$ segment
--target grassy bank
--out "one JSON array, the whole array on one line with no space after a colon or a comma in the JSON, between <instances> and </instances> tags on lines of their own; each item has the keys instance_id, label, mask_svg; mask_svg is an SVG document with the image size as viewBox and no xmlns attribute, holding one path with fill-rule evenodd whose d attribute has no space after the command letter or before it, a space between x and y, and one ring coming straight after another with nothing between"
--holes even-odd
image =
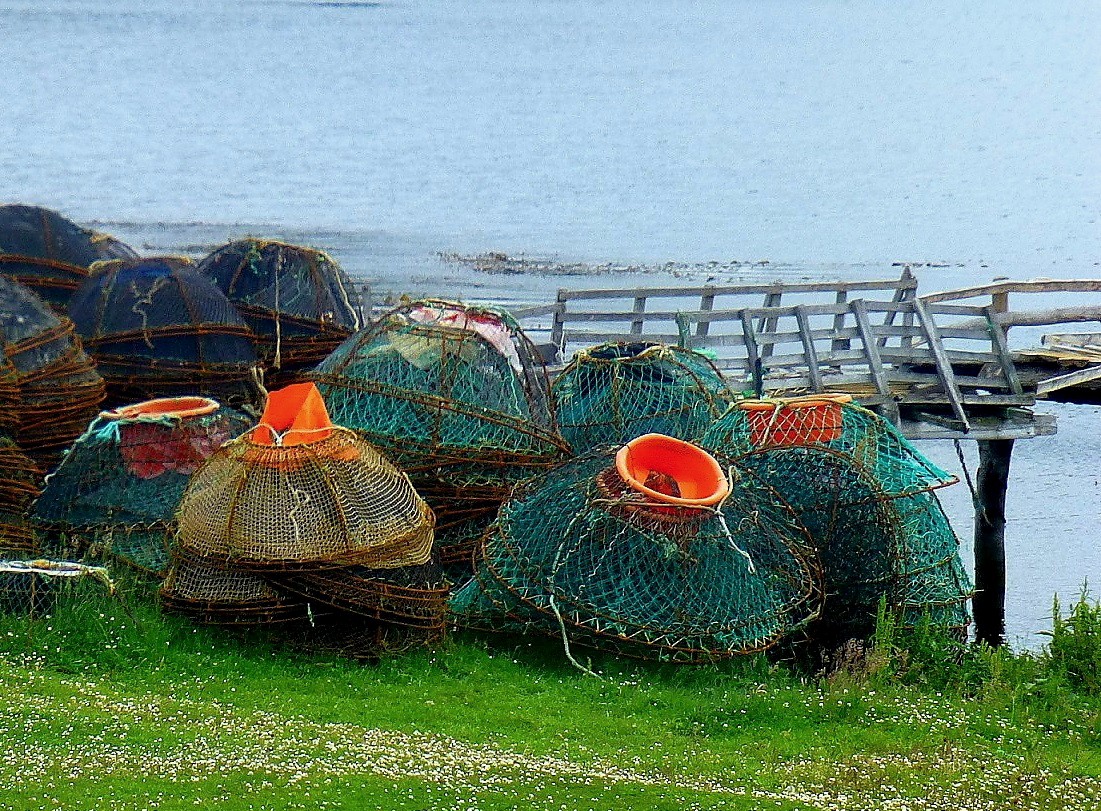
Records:
<instances>
[{"instance_id":1,"label":"grassy bank","mask_svg":"<svg viewBox=\"0 0 1101 811\"><path fill-rule=\"evenodd\" d=\"M178 809L202 806L232 809L514 809L770 808L789 809L1092 809L1101 804L1101 611L1083 601L1070 624L1057 624L1050 652L1028 656L971 647L961 655L931 635L899 636L885 622L873 651L829 676L812 677L759 656L709 668L662 667L593 657L602 678L587 677L568 665L554 643L454 638L440 648L367 665L329 656L306 655L258 640L197 628L159 613L151 602L131 593L126 605L104 597L60 606L53 616L33 621L0 615L0 691L6 708L0 719L0 809Z\"/></svg>"}]
</instances>

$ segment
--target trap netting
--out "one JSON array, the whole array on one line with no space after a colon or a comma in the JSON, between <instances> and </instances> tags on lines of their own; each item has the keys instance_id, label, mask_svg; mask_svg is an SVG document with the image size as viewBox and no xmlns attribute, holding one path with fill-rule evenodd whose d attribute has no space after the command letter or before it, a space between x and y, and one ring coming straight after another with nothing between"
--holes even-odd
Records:
<instances>
[{"instance_id":1,"label":"trap netting","mask_svg":"<svg viewBox=\"0 0 1101 811\"><path fill-rule=\"evenodd\" d=\"M114 238L79 226L54 211L38 207L15 204L0 205L0 272L31 288L59 313L64 314L71 296L88 274L88 267L98 260L135 257L136 253L128 246Z\"/></svg>"},{"instance_id":2,"label":"trap netting","mask_svg":"<svg viewBox=\"0 0 1101 811\"><path fill-rule=\"evenodd\" d=\"M559 462L567 449L556 430L545 367L537 350L510 316L498 310L430 300L402 305L341 345L313 374L336 422L360 432L410 475L419 491L437 511L441 531L494 512L512 484Z\"/></svg>"},{"instance_id":3,"label":"trap netting","mask_svg":"<svg viewBox=\"0 0 1101 811\"><path fill-rule=\"evenodd\" d=\"M368 443L346 428L333 426L317 388L311 383L293 385L271 393L264 414L257 428L220 449L192 479L178 511L177 547L181 561L196 560L219 571L219 581L237 573L248 577L231 581L242 586L262 577L267 588L294 595L312 614L314 605L335 619L307 641L335 634L342 646L370 646L369 640L387 636L376 632L380 626L407 628L406 642L435 640L444 632L447 588L437 565L431 560L434 515L406 477ZM186 608L175 585L167 593L177 609ZM192 613L210 622L210 605ZM232 596L220 599L223 606L232 603Z\"/></svg>"},{"instance_id":4,"label":"trap netting","mask_svg":"<svg viewBox=\"0 0 1101 811\"><path fill-rule=\"evenodd\" d=\"M99 589L114 594L114 584L111 580L106 569L76 563L37 559L28 561L0 560L0 612L34 618L52 615L60 597L73 595L80 584L91 582Z\"/></svg>"},{"instance_id":5,"label":"trap netting","mask_svg":"<svg viewBox=\"0 0 1101 811\"><path fill-rule=\"evenodd\" d=\"M322 251L275 241L250 238L230 243L214 251L200 263L199 270L216 284L243 315L260 340L259 349L271 381L278 383L297 372L311 368L322 360L346 338L362 326L360 319L360 298L357 290L339 264Z\"/></svg>"},{"instance_id":6,"label":"trap netting","mask_svg":"<svg viewBox=\"0 0 1101 811\"><path fill-rule=\"evenodd\" d=\"M225 567L196 555L178 551L173 556L159 592L162 604L166 610L186 616L200 624L223 626L263 626L308 620L313 613L304 601L279 590L257 574Z\"/></svg>"},{"instance_id":7,"label":"trap netting","mask_svg":"<svg viewBox=\"0 0 1101 811\"><path fill-rule=\"evenodd\" d=\"M254 424L247 416L201 396L152 400L101 413L75 443L51 477L35 505L34 519L48 537L52 550L67 557L108 555L147 572L162 574L166 568L174 515L192 473L224 443L238 436Z\"/></svg>"},{"instance_id":8,"label":"trap netting","mask_svg":"<svg viewBox=\"0 0 1101 811\"><path fill-rule=\"evenodd\" d=\"M553 390L560 431L576 452L584 452L601 444L626 442L642 434L654 432L687 439L697 436L726 409L731 399L730 392L720 373L708 358L694 351L652 342L607 343L580 351L555 380Z\"/></svg>"},{"instance_id":9,"label":"trap netting","mask_svg":"<svg viewBox=\"0 0 1101 811\"><path fill-rule=\"evenodd\" d=\"M305 570L354 565L385 568L424 564L430 557L435 517L404 474L395 468L379 451L347 428L332 426L313 384L298 384L270 394L267 410L256 428L219 449L190 480L177 513L179 548L219 564L260 571L287 569Z\"/></svg>"},{"instance_id":10,"label":"trap netting","mask_svg":"<svg viewBox=\"0 0 1101 811\"><path fill-rule=\"evenodd\" d=\"M964 628L968 622L965 604L971 591L958 554L958 541L931 490L956 480L926 459L884 419L841 398L811 397L789 400L747 401L735 405L703 435L699 443L726 461L736 463L779 492L809 532L821 564L826 595L822 616L809 633L818 641L833 642L871 634L881 598L909 623L925 611L940 625Z\"/></svg>"},{"instance_id":11,"label":"trap netting","mask_svg":"<svg viewBox=\"0 0 1101 811\"><path fill-rule=\"evenodd\" d=\"M423 564L384 569L359 566L297 572L286 572L271 576L281 588L299 595L304 600L387 625L394 625L421 632L422 638L429 641L442 637L445 629L449 589L441 569L433 560Z\"/></svg>"},{"instance_id":12,"label":"trap netting","mask_svg":"<svg viewBox=\"0 0 1101 811\"><path fill-rule=\"evenodd\" d=\"M625 476L618 461L624 450L596 450L519 486L482 542L474 578L452 598L452 609L460 624L491 630L526 629L562 637L568 652L570 643L607 648L632 656L687 662L716 660L768 647L815 616L820 600L817 575L805 532L775 492L754 478L713 468L723 483L703 488L712 495L702 499L692 481L694 474L676 469L687 452L674 447L642 460Z\"/></svg>"},{"instance_id":13,"label":"trap netting","mask_svg":"<svg viewBox=\"0 0 1101 811\"><path fill-rule=\"evenodd\" d=\"M872 478L885 496L901 496L926 491L956 483L956 478L931 462L889 422L873 412L853 402L850 395L815 395L784 399L744 400L736 404L698 435L703 446L718 451L729 457L775 448L815 446L824 448L849 458Z\"/></svg>"},{"instance_id":14,"label":"trap netting","mask_svg":"<svg viewBox=\"0 0 1101 811\"><path fill-rule=\"evenodd\" d=\"M63 452L97 414L105 396L104 383L75 334L72 322L53 313L45 302L25 287L0 274L0 346L14 372L14 381L18 391L16 439L23 450L45 469L52 468Z\"/></svg>"},{"instance_id":15,"label":"trap netting","mask_svg":"<svg viewBox=\"0 0 1101 811\"><path fill-rule=\"evenodd\" d=\"M0 555L31 555L38 552L39 544L34 528L28 516L31 506L39 493L44 472L9 438L0 434Z\"/></svg>"},{"instance_id":16,"label":"trap netting","mask_svg":"<svg viewBox=\"0 0 1101 811\"><path fill-rule=\"evenodd\" d=\"M224 295L209 279L197 272L188 259L179 257L157 257L99 263L72 299L69 311L88 352L92 354L107 385L112 405L150 398L197 393L234 404L246 402L253 396L252 376L257 363L252 332Z\"/></svg>"}]
</instances>

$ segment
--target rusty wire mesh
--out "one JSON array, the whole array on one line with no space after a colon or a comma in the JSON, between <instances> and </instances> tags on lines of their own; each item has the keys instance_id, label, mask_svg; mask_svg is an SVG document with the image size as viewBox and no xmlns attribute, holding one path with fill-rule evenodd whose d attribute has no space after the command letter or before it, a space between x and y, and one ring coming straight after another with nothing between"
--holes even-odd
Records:
<instances>
[{"instance_id":1,"label":"rusty wire mesh","mask_svg":"<svg viewBox=\"0 0 1101 811\"><path fill-rule=\"evenodd\" d=\"M223 566L217 562L186 552L178 551L173 556L160 590L161 602L167 610L184 615L201 624L232 626L262 626L307 620L311 612L305 601L279 590L257 574Z\"/></svg>"},{"instance_id":2,"label":"rusty wire mesh","mask_svg":"<svg viewBox=\"0 0 1101 811\"><path fill-rule=\"evenodd\" d=\"M44 472L8 437L0 435L0 556L10 557L35 555L39 550L39 543L33 524L27 517L32 504L39 493Z\"/></svg>"},{"instance_id":3,"label":"rusty wire mesh","mask_svg":"<svg viewBox=\"0 0 1101 811\"><path fill-rule=\"evenodd\" d=\"M429 639L443 636L449 590L440 567L433 561L424 564L385 569L357 566L301 572L288 572L273 576L276 583L308 600L382 623L423 631Z\"/></svg>"},{"instance_id":4,"label":"rusty wire mesh","mask_svg":"<svg viewBox=\"0 0 1101 811\"><path fill-rule=\"evenodd\" d=\"M174 515L190 477L214 451L252 426L252 418L205 398L191 397L145 402L100 414L71 448L35 503L34 516L52 551L69 558L108 556L147 572L163 575L168 563L169 539L174 531Z\"/></svg>"},{"instance_id":5,"label":"rusty wire mesh","mask_svg":"<svg viewBox=\"0 0 1101 811\"><path fill-rule=\"evenodd\" d=\"M246 435L225 445L191 478L177 513L180 547L223 565L262 571L285 569L307 570L352 565L388 568L426 563L430 555L435 517L405 476L380 453L350 430L334 426L326 438L313 442L285 447L259 444Z\"/></svg>"},{"instance_id":6,"label":"rusty wire mesh","mask_svg":"<svg viewBox=\"0 0 1101 811\"><path fill-rule=\"evenodd\" d=\"M105 396L104 382L85 353L70 321L53 313L45 302L28 289L4 276L0 276L0 344L14 374L14 381L18 390L16 439L23 450L45 469L52 468L65 450L97 414Z\"/></svg>"}]
</instances>

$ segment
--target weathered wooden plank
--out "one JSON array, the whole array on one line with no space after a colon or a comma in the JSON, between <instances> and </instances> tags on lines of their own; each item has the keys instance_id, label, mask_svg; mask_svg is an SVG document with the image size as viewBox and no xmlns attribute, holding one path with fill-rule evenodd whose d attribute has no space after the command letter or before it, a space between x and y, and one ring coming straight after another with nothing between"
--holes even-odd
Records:
<instances>
[{"instance_id":1,"label":"weathered wooden plank","mask_svg":"<svg viewBox=\"0 0 1101 811\"><path fill-rule=\"evenodd\" d=\"M1095 381L1101 379L1101 364L1040 380L1036 384L1036 392L1037 396L1043 396L1062 389Z\"/></svg>"},{"instance_id":2,"label":"weathered wooden plank","mask_svg":"<svg viewBox=\"0 0 1101 811\"><path fill-rule=\"evenodd\" d=\"M980 341L984 343L990 343L990 333L985 327L962 327L958 325L942 325L938 324L938 331L942 339L955 339Z\"/></svg>"},{"instance_id":3,"label":"weathered wooden plank","mask_svg":"<svg viewBox=\"0 0 1101 811\"><path fill-rule=\"evenodd\" d=\"M955 374L957 386L961 392L965 389L1005 390L1010 392L1010 384L1004 379ZM896 370L889 370L888 377L892 383L903 383L918 386L934 384L939 384L939 376L935 374Z\"/></svg>"},{"instance_id":4,"label":"weathered wooden plank","mask_svg":"<svg viewBox=\"0 0 1101 811\"><path fill-rule=\"evenodd\" d=\"M558 312L560 306L556 303L550 304L528 305L518 307L509 308L509 312L517 321L554 314Z\"/></svg>"},{"instance_id":5,"label":"weathered wooden plank","mask_svg":"<svg viewBox=\"0 0 1101 811\"><path fill-rule=\"evenodd\" d=\"M1006 336L1004 330L996 321L997 309L995 305L984 308L988 331L993 345L998 355L998 365L1011 390L1018 394L1023 393L1023 388L1010 353Z\"/></svg>"},{"instance_id":6,"label":"weathered wooden plank","mask_svg":"<svg viewBox=\"0 0 1101 811\"><path fill-rule=\"evenodd\" d=\"M744 340L741 333L712 333L706 336L691 336L688 343L693 347L715 347L744 344ZM817 342L831 340L838 338L850 339L859 336L859 332L856 327L847 327L836 333L831 329L812 329L810 333L811 339ZM798 333L785 333L785 341L789 340L793 342L802 339ZM770 340L769 336L760 336L762 343L766 340Z\"/></svg>"},{"instance_id":7,"label":"weathered wooden plank","mask_svg":"<svg viewBox=\"0 0 1101 811\"><path fill-rule=\"evenodd\" d=\"M643 319L640 315L645 312L647 297L644 295L634 297L633 308L633 313L639 316L631 324L631 335L641 335L643 327Z\"/></svg>"},{"instance_id":8,"label":"weathered wooden plank","mask_svg":"<svg viewBox=\"0 0 1101 811\"><path fill-rule=\"evenodd\" d=\"M762 395L762 366L754 333L752 319L743 311L741 317L749 367L754 383L754 387L758 395Z\"/></svg>"},{"instance_id":9,"label":"weathered wooden plank","mask_svg":"<svg viewBox=\"0 0 1101 811\"><path fill-rule=\"evenodd\" d=\"M950 399L954 412L967 429L968 425L968 418L963 405L961 394L955 382L953 369L950 362L945 355L943 345L936 325L926 311L920 299L914 302L914 307L919 323L925 331L928 344L933 354L938 372L941 377L943 386Z\"/></svg>"},{"instance_id":10,"label":"weathered wooden plank","mask_svg":"<svg viewBox=\"0 0 1101 811\"><path fill-rule=\"evenodd\" d=\"M566 301L564 297L565 290L559 289L556 295L554 317L551 332L551 343L559 347L560 351L564 351L564 320L566 312Z\"/></svg>"},{"instance_id":11,"label":"weathered wooden plank","mask_svg":"<svg viewBox=\"0 0 1101 811\"><path fill-rule=\"evenodd\" d=\"M1029 407L1035 403L1035 398L1025 395L1001 394L975 394L963 392L958 399L961 403L967 406L1007 407ZM955 415L954 402L946 394L926 391L913 391L895 395L900 405L933 405L950 407ZM970 425L970 416L966 424Z\"/></svg>"},{"instance_id":12,"label":"weathered wooden plank","mask_svg":"<svg viewBox=\"0 0 1101 811\"><path fill-rule=\"evenodd\" d=\"M834 316L833 328L835 333L839 335L844 328L846 317L850 310L849 309L847 291L843 290L839 290L836 295L835 300L835 306L841 308ZM838 337L832 341L831 349L836 350L847 350L851 345L850 339Z\"/></svg>"},{"instance_id":13,"label":"weathered wooden plank","mask_svg":"<svg viewBox=\"0 0 1101 811\"><path fill-rule=\"evenodd\" d=\"M633 335L628 332L609 332L574 330L565 330L564 336L566 343L571 344L584 343L591 344L611 342L636 342L642 340L661 343L676 344L679 338L679 333L649 333L643 336Z\"/></svg>"},{"instance_id":14,"label":"weathered wooden plank","mask_svg":"<svg viewBox=\"0 0 1101 811\"><path fill-rule=\"evenodd\" d=\"M1062 280L1038 279L1023 281L1004 281L958 289L925 294L918 297L926 304L981 296L1014 293L1086 292L1101 292L1101 279L1066 279Z\"/></svg>"},{"instance_id":15,"label":"weathered wooden plank","mask_svg":"<svg viewBox=\"0 0 1101 811\"><path fill-rule=\"evenodd\" d=\"M761 318L758 324L758 335L767 335L776 331L778 324L778 312L774 312L781 307L782 294L778 289L766 293L763 305L763 309L771 312ZM761 350L762 360L767 359L772 353L772 344L761 343Z\"/></svg>"},{"instance_id":16,"label":"weathered wooden plank","mask_svg":"<svg viewBox=\"0 0 1101 811\"><path fill-rule=\"evenodd\" d=\"M701 293L701 297L699 313L708 313L714 310L715 296L713 291ZM706 320L700 319L697 322L696 333L699 337L708 335L710 322ZM706 287L704 291L711 290Z\"/></svg>"},{"instance_id":17,"label":"weathered wooden plank","mask_svg":"<svg viewBox=\"0 0 1101 811\"><path fill-rule=\"evenodd\" d=\"M809 325L809 320L804 307L796 306L796 317L803 345L806 365L809 372L811 387L816 393L822 390L822 377L814 341Z\"/></svg>"},{"instance_id":18,"label":"weathered wooden plank","mask_svg":"<svg viewBox=\"0 0 1101 811\"><path fill-rule=\"evenodd\" d=\"M1056 431L1055 420L1052 415L1036 414L1027 419L999 419L990 424L979 421L973 422L970 432L965 433L958 428L936 421L936 415L928 415L919 411L905 417L900 428L907 439L916 440L971 439L977 440L998 439L1015 439L1054 435Z\"/></svg>"},{"instance_id":19,"label":"weathered wooden plank","mask_svg":"<svg viewBox=\"0 0 1101 811\"><path fill-rule=\"evenodd\" d=\"M882 361L879 353L879 349L870 325L865 303L862 299L857 299L852 302L852 311L861 334L861 338L869 367L878 393L889 395L890 391Z\"/></svg>"},{"instance_id":20,"label":"weathered wooden plank","mask_svg":"<svg viewBox=\"0 0 1101 811\"><path fill-rule=\"evenodd\" d=\"M572 301L599 299L632 299L639 295L655 298L700 297L706 294L717 296L750 295L763 295L779 289L787 293L831 293L837 291L893 291L899 288L916 289L916 280L901 278L893 280L880 280L794 283L778 282L746 285L687 287L657 287L563 290L565 300Z\"/></svg>"},{"instance_id":21,"label":"weathered wooden plank","mask_svg":"<svg viewBox=\"0 0 1101 811\"><path fill-rule=\"evenodd\" d=\"M926 312L934 316L954 316L974 318L983 316L987 305L957 305L940 303L940 304L925 305Z\"/></svg>"}]
</instances>

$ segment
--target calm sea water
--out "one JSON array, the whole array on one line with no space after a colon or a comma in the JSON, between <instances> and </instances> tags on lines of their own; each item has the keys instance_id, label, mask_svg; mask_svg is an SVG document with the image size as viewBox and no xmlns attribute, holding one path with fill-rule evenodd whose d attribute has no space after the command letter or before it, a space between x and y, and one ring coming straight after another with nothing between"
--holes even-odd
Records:
<instances>
[{"instance_id":1,"label":"calm sea water","mask_svg":"<svg viewBox=\"0 0 1101 811\"><path fill-rule=\"evenodd\" d=\"M1101 5L1076 2L913 2L774 0L669 3L643 0L384 0L380 2L0 1L0 199L40 203L109 229L148 251L198 251L243 233L281 236L323 246L376 289L511 300L537 300L559 285L638 284L669 277L659 264L769 261L769 265L720 265L723 279L883 276L894 260L937 263L922 273L925 290L1009 277L1097 275L1101 254L1101 60ZM1019 443L1010 498L1010 633L1033 645L1055 590L1071 597L1085 576L1101 584L1098 411L1059 407L1060 436ZM480 274L439 260L436 253L492 251L594 263L646 264L649 272L605 274L599 279ZM942 496L962 537L970 536L969 495L961 484ZM926 444L938 461L959 469L953 448Z\"/></svg>"}]
</instances>

